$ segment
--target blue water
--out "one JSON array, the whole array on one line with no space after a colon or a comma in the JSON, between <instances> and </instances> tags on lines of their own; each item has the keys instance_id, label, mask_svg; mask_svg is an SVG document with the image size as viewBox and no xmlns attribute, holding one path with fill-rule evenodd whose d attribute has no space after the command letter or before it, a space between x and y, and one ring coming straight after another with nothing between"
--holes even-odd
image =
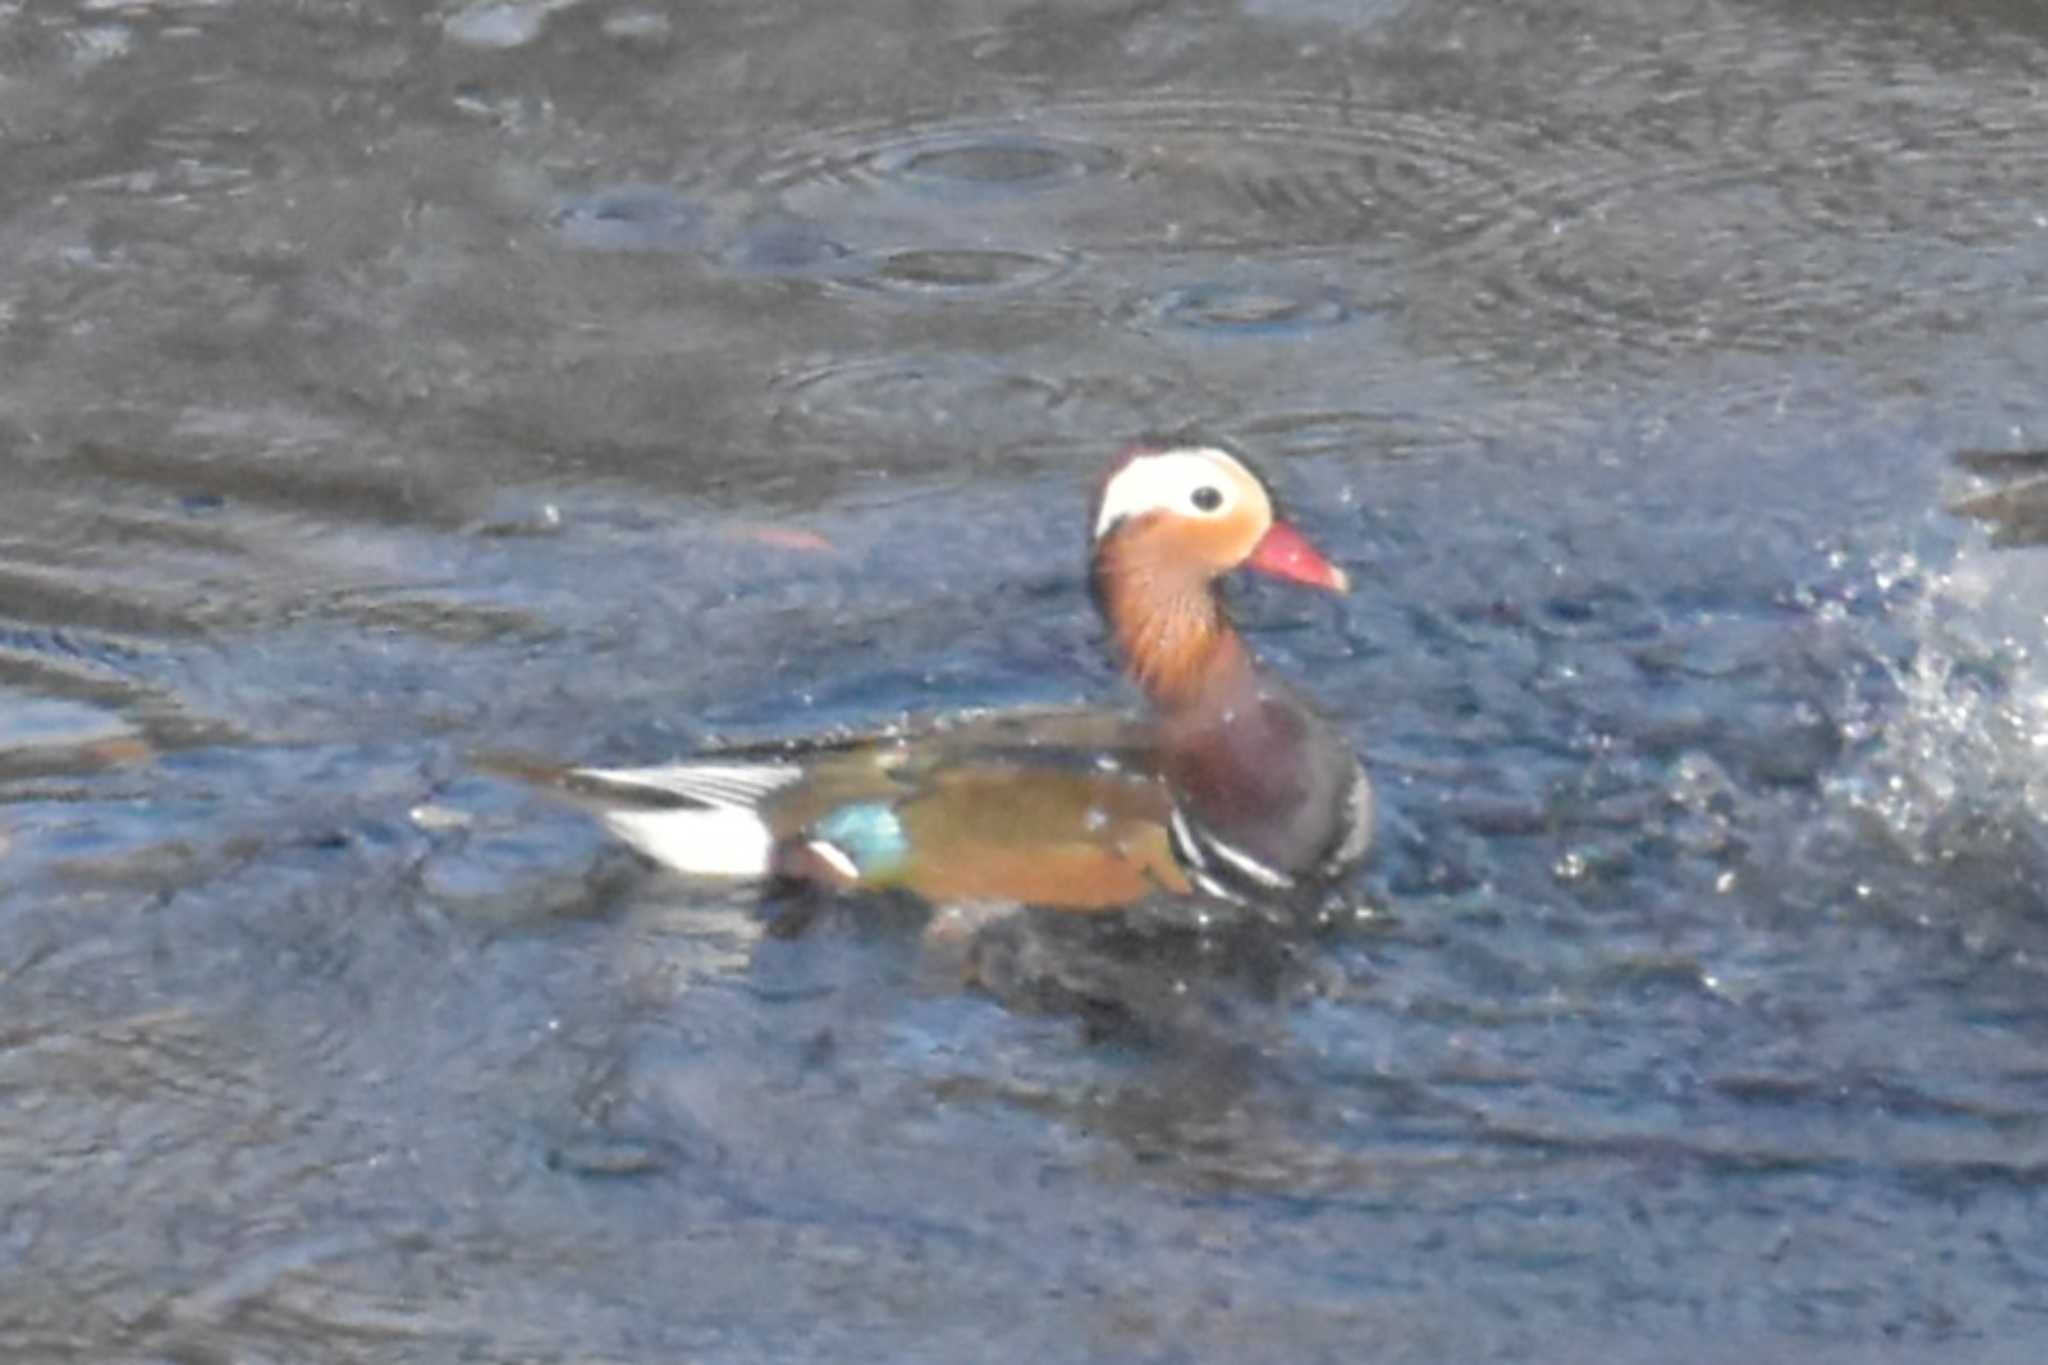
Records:
<instances>
[{"instance_id":1,"label":"blue water","mask_svg":"<svg viewBox=\"0 0 2048 1365\"><path fill-rule=\"evenodd\" d=\"M0 1000L1 1353L20 1360L347 1359L2032 1361L2048 1288L2043 1158L2044 579L2027 472L1950 458L2042 443L2048 24L2030 8L1435 4L909 11L541 5L40 11L0 22L0 132L11 156L0 313ZM1130 700L1103 653L1081 562L1089 480L1118 443L1143 430L1204 430L1260 456L1293 517L1355 580L1345 600L1245 583L1233 599L1253 644L1344 724L1381 791L1380 852L1316 933L1024 916L989 925L846 903L784 937L751 899L653 874L585 818L479 770L484 752L617 764L966 706Z\"/></svg>"}]
</instances>

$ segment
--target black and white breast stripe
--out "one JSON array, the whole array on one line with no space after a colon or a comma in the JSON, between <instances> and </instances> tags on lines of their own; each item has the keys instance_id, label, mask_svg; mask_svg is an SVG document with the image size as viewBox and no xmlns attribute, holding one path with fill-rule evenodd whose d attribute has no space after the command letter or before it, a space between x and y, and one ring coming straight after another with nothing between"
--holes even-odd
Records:
<instances>
[{"instance_id":1,"label":"black and white breast stripe","mask_svg":"<svg viewBox=\"0 0 2048 1365\"><path fill-rule=\"evenodd\" d=\"M1193 885L1204 894L1240 905L1270 899L1301 887L1304 877L1282 872L1219 837L1176 805L1169 820L1169 839L1172 852ZM1345 793L1344 810L1335 847L1329 849L1306 879L1315 883L1347 867L1359 858L1372 833L1364 808L1370 789L1360 772Z\"/></svg>"},{"instance_id":2,"label":"black and white breast stripe","mask_svg":"<svg viewBox=\"0 0 2048 1365\"><path fill-rule=\"evenodd\" d=\"M1209 896L1239 904L1294 888L1295 879L1264 864L1247 853L1225 842L1188 816L1185 810L1175 805L1168 828L1172 852L1195 887Z\"/></svg>"}]
</instances>

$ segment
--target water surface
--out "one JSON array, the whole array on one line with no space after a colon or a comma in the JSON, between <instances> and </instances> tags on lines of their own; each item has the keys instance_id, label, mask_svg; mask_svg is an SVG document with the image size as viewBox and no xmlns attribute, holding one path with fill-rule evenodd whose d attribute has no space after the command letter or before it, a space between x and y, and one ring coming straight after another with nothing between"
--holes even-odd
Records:
<instances>
[{"instance_id":1,"label":"water surface","mask_svg":"<svg viewBox=\"0 0 2048 1365\"><path fill-rule=\"evenodd\" d=\"M2022 465L1950 455L2048 445L2048 18L2034 5L1524 2L664 6L570 3L43 6L0 15L0 459L0 1113L0 1348L17 1360L1322 1360L2033 1361L2048 1294L2044 704L2044 574ZM1381 852L1331 926L1300 940L1015 921L970 949L992 989L967 992L911 916L849 909L786 941L748 903L647 872L584 823L474 770L482 749L646 762L701 744L985 703L1118 699L1079 564L1086 483L1118 441L1154 429L1211 432L1262 456L1296 517L1359 581L1343 603L1248 584L1238 608L1261 652L1320 696L1365 753L1383 792Z\"/></svg>"}]
</instances>

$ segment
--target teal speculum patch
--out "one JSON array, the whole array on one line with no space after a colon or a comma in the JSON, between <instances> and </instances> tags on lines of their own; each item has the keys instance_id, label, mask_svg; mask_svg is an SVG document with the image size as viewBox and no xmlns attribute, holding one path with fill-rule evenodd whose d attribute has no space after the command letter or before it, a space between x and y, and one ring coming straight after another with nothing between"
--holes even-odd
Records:
<instances>
[{"instance_id":1,"label":"teal speculum patch","mask_svg":"<svg viewBox=\"0 0 2048 1365\"><path fill-rule=\"evenodd\" d=\"M832 845L852 861L863 877L887 875L900 869L909 852L908 840L898 815L891 805L881 802L864 802L840 808L815 823L809 832L812 838Z\"/></svg>"}]
</instances>

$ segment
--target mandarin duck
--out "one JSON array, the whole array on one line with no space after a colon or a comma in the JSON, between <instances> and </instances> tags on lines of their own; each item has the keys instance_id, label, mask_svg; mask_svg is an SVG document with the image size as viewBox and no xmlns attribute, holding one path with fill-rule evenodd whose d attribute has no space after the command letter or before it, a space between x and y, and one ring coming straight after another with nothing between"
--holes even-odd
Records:
<instances>
[{"instance_id":1,"label":"mandarin duck","mask_svg":"<svg viewBox=\"0 0 2048 1365\"><path fill-rule=\"evenodd\" d=\"M1150 705L1142 718L1069 708L974 714L931 722L908 733L804 740L712 750L668 765L634 768L549 768L503 759L490 766L548 787L595 811L609 828L654 861L685 873L831 891L906 892L934 905L1017 904L1080 911L1120 910L1158 894L1202 895L1242 904L1286 902L1327 885L1362 859L1372 839L1372 787L1346 738L1290 685L1261 671L1227 615L1216 580L1239 567L1342 594L1349 580L1276 513L1266 487L1238 456L1216 447L1140 444L1123 451L1102 478L1092 508L1091 588L1126 670Z\"/></svg>"}]
</instances>

